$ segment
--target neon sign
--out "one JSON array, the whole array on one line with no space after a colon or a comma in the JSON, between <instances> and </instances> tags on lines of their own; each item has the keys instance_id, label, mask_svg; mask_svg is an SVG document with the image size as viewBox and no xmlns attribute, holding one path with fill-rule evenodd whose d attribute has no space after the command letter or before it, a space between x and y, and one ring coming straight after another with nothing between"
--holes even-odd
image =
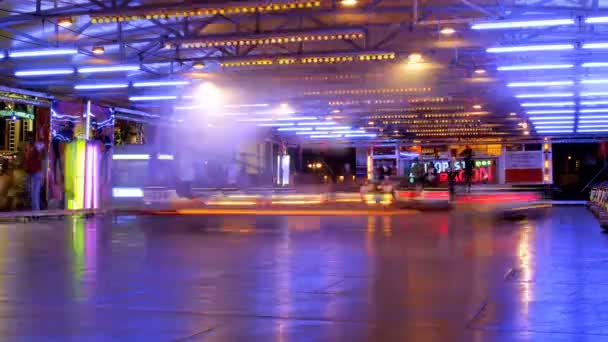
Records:
<instances>
[{"instance_id":1,"label":"neon sign","mask_svg":"<svg viewBox=\"0 0 608 342\"><path fill-rule=\"evenodd\" d=\"M473 168L472 181L473 184L482 183L496 183L496 177L495 172L496 172L494 160L488 159L480 159L478 160L473 160L475 167ZM447 183L449 179L449 170L450 160L433 160L425 163L425 172L427 171L428 163L432 162L436 170L437 170L439 183ZM454 161L454 171L456 172L455 181L457 183L463 183L465 180L465 176L464 172L465 164L464 160L459 159ZM410 172L410 179L413 183L413 176ZM413 162L411 166L416 165Z\"/></svg>"}]
</instances>

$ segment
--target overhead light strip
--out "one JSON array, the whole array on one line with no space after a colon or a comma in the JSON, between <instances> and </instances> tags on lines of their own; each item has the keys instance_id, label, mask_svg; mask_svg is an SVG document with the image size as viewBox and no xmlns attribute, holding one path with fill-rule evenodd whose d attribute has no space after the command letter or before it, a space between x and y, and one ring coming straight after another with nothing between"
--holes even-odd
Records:
<instances>
[{"instance_id":1,"label":"overhead light strip","mask_svg":"<svg viewBox=\"0 0 608 342\"><path fill-rule=\"evenodd\" d=\"M575 93L536 93L532 94L518 94L514 96L517 98L550 98L569 97L573 97Z\"/></svg>"},{"instance_id":2,"label":"overhead light strip","mask_svg":"<svg viewBox=\"0 0 608 342\"><path fill-rule=\"evenodd\" d=\"M506 85L509 87L537 87L558 86L570 86L574 84L574 82L572 81L538 81L534 82L511 82Z\"/></svg>"},{"instance_id":3,"label":"overhead light strip","mask_svg":"<svg viewBox=\"0 0 608 342\"><path fill-rule=\"evenodd\" d=\"M483 30L506 29L531 28L540 27L562 26L574 25L576 20L572 19L548 19L546 20L538 20L516 21L497 21L480 23L476 23L471 26L471 29L476 30Z\"/></svg>"},{"instance_id":4,"label":"overhead light strip","mask_svg":"<svg viewBox=\"0 0 608 342\"><path fill-rule=\"evenodd\" d=\"M485 52L492 53L503 53L526 52L556 51L573 50L575 45L571 44L553 44L551 45L533 45L511 46L495 47L487 48Z\"/></svg>"},{"instance_id":5,"label":"overhead light strip","mask_svg":"<svg viewBox=\"0 0 608 342\"><path fill-rule=\"evenodd\" d=\"M62 55L71 55L79 53L77 49L41 49L39 50L24 50L18 51L20 50L9 51L8 57L13 58L41 57L55 56Z\"/></svg>"},{"instance_id":6,"label":"overhead light strip","mask_svg":"<svg viewBox=\"0 0 608 342\"><path fill-rule=\"evenodd\" d=\"M131 12L132 14L123 14L99 16L95 16L91 17L91 24L104 24L142 20L177 19L193 17L207 17L219 15L224 16L247 14L283 12L295 10L311 9L321 7L321 0L307 0L305 1L287 1L283 2L251 3L244 2L241 4L225 5L227 6L202 7L191 9L160 10L147 12Z\"/></svg>"},{"instance_id":7,"label":"overhead light strip","mask_svg":"<svg viewBox=\"0 0 608 342\"><path fill-rule=\"evenodd\" d=\"M505 66L501 66L496 69L499 71L519 71L536 70L559 69L567 69L572 68L575 66L572 64L539 64L537 65L519 65Z\"/></svg>"},{"instance_id":8,"label":"overhead light strip","mask_svg":"<svg viewBox=\"0 0 608 342\"><path fill-rule=\"evenodd\" d=\"M26 70L16 71L15 74L16 77L25 77L42 76L65 75L73 74L74 73L74 69L40 69L38 70Z\"/></svg>"},{"instance_id":9,"label":"overhead light strip","mask_svg":"<svg viewBox=\"0 0 608 342\"><path fill-rule=\"evenodd\" d=\"M115 72L132 71L136 71L140 70L140 65L114 65L112 66L102 66L80 67L78 69L78 73L96 73Z\"/></svg>"}]
</instances>

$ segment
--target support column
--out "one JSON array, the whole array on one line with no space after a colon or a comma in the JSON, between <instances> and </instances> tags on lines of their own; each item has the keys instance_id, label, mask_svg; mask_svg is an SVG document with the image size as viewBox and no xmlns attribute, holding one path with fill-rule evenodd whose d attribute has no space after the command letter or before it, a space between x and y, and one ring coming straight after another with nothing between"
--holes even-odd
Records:
<instances>
[{"instance_id":1,"label":"support column","mask_svg":"<svg viewBox=\"0 0 608 342\"><path fill-rule=\"evenodd\" d=\"M543 143L543 184L553 184L552 161L552 144L548 142Z\"/></svg>"},{"instance_id":2,"label":"support column","mask_svg":"<svg viewBox=\"0 0 608 342\"><path fill-rule=\"evenodd\" d=\"M497 172L498 184L505 184L506 182L506 167L505 169L506 163L506 145L501 145L501 153L498 159L497 164Z\"/></svg>"}]
</instances>

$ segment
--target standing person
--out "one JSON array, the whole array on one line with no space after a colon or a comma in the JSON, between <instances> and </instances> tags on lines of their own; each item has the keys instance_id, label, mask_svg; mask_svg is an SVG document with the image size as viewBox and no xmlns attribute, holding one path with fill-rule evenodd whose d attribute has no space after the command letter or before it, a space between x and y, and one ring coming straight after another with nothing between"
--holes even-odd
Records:
<instances>
[{"instance_id":1,"label":"standing person","mask_svg":"<svg viewBox=\"0 0 608 342\"><path fill-rule=\"evenodd\" d=\"M428 183L431 187L434 187L436 183L437 177L437 171L432 161L428 163L426 179Z\"/></svg>"},{"instance_id":2,"label":"standing person","mask_svg":"<svg viewBox=\"0 0 608 342\"><path fill-rule=\"evenodd\" d=\"M465 191L469 193L471 192L473 169L474 166L472 156L473 156L473 152L470 146L466 145L465 149L461 154L464 158L464 165L465 187Z\"/></svg>"},{"instance_id":3,"label":"standing person","mask_svg":"<svg viewBox=\"0 0 608 342\"><path fill-rule=\"evenodd\" d=\"M425 172L423 163L418 160L420 159L416 158L412 167L411 170L414 180L417 192L421 192L423 190L424 184L424 176Z\"/></svg>"},{"instance_id":4,"label":"standing person","mask_svg":"<svg viewBox=\"0 0 608 342\"><path fill-rule=\"evenodd\" d=\"M44 145L40 146L34 145L30 140L25 148L25 169L27 176L28 188L31 200L31 209L34 211L40 211L40 194L42 179L42 162L43 158L42 151Z\"/></svg>"}]
</instances>

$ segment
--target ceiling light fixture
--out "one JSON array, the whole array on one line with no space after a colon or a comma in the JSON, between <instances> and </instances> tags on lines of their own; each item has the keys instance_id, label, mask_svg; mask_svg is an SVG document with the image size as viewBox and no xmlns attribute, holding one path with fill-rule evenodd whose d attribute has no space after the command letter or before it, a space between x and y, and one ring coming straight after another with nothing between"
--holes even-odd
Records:
<instances>
[{"instance_id":1,"label":"ceiling light fixture","mask_svg":"<svg viewBox=\"0 0 608 342\"><path fill-rule=\"evenodd\" d=\"M575 83L572 81L547 81L549 82L542 81L538 81L536 82L511 82L507 84L507 87L536 87L557 86L567 86L572 85Z\"/></svg>"},{"instance_id":2,"label":"ceiling light fixture","mask_svg":"<svg viewBox=\"0 0 608 342\"><path fill-rule=\"evenodd\" d=\"M608 62L588 62L586 63L582 63L581 66L587 68L604 67L608 67Z\"/></svg>"},{"instance_id":3,"label":"ceiling light fixture","mask_svg":"<svg viewBox=\"0 0 608 342\"><path fill-rule=\"evenodd\" d=\"M92 48L92 52L97 55L100 55L105 53L105 48L102 46L93 46Z\"/></svg>"},{"instance_id":4,"label":"ceiling light fixture","mask_svg":"<svg viewBox=\"0 0 608 342\"><path fill-rule=\"evenodd\" d=\"M190 82L188 81L182 80L178 80L176 81L157 81L141 82L137 82L133 83L133 87L154 87L173 86L181 86L190 84Z\"/></svg>"},{"instance_id":5,"label":"ceiling light fixture","mask_svg":"<svg viewBox=\"0 0 608 342\"><path fill-rule=\"evenodd\" d=\"M604 23L608 23L608 17L590 17L585 19L585 23L589 24Z\"/></svg>"},{"instance_id":6,"label":"ceiling light fixture","mask_svg":"<svg viewBox=\"0 0 608 342\"><path fill-rule=\"evenodd\" d=\"M501 53L524 52L530 52L551 51L555 51L570 50L574 49L574 44L554 44L550 45L532 45L514 46L494 47L485 49L487 53Z\"/></svg>"},{"instance_id":7,"label":"ceiling light fixture","mask_svg":"<svg viewBox=\"0 0 608 342\"><path fill-rule=\"evenodd\" d=\"M205 65L203 62L195 62L197 63L193 63L192 68L197 70L201 70L204 69Z\"/></svg>"},{"instance_id":8,"label":"ceiling light fixture","mask_svg":"<svg viewBox=\"0 0 608 342\"><path fill-rule=\"evenodd\" d=\"M574 120L574 117L572 116L538 116L536 117L529 117L528 119L531 121L538 121L557 120Z\"/></svg>"},{"instance_id":9,"label":"ceiling light fixture","mask_svg":"<svg viewBox=\"0 0 608 342\"><path fill-rule=\"evenodd\" d=\"M518 94L514 96L517 98L547 98L566 97L572 97L575 95L572 93L535 93L533 94Z\"/></svg>"},{"instance_id":10,"label":"ceiling light fixture","mask_svg":"<svg viewBox=\"0 0 608 342\"><path fill-rule=\"evenodd\" d=\"M128 83L118 83L116 84L79 84L74 86L74 89L79 90L85 90L104 89L113 89L126 88L128 87Z\"/></svg>"},{"instance_id":11,"label":"ceiling light fixture","mask_svg":"<svg viewBox=\"0 0 608 342\"><path fill-rule=\"evenodd\" d=\"M474 73L479 75L487 73L486 72L486 70L484 69L478 69L474 70Z\"/></svg>"},{"instance_id":12,"label":"ceiling light fixture","mask_svg":"<svg viewBox=\"0 0 608 342\"><path fill-rule=\"evenodd\" d=\"M527 114L531 115L534 114L574 114L575 111L573 110L534 110L530 111L527 111Z\"/></svg>"},{"instance_id":13,"label":"ceiling light fixture","mask_svg":"<svg viewBox=\"0 0 608 342\"><path fill-rule=\"evenodd\" d=\"M443 35L452 35L456 32L455 29L454 29L450 27L445 27L441 29L440 32Z\"/></svg>"},{"instance_id":14,"label":"ceiling light fixture","mask_svg":"<svg viewBox=\"0 0 608 342\"><path fill-rule=\"evenodd\" d=\"M136 71L140 70L140 65L114 65L112 66L103 66L81 67L78 68L78 73L98 73L113 72L132 71Z\"/></svg>"},{"instance_id":15,"label":"ceiling light fixture","mask_svg":"<svg viewBox=\"0 0 608 342\"><path fill-rule=\"evenodd\" d=\"M499 71L515 71L536 70L559 69L566 69L575 67L573 64L539 64L537 65L519 65L505 66L501 66L496 69Z\"/></svg>"},{"instance_id":16,"label":"ceiling light fixture","mask_svg":"<svg viewBox=\"0 0 608 342\"><path fill-rule=\"evenodd\" d=\"M422 61L422 55L419 53L413 53L408 56L408 62L411 63L418 63Z\"/></svg>"},{"instance_id":17,"label":"ceiling light fixture","mask_svg":"<svg viewBox=\"0 0 608 342\"><path fill-rule=\"evenodd\" d=\"M65 18L61 18L57 21L57 25L65 28L69 27L73 25L73 23L72 19L68 17L63 17Z\"/></svg>"},{"instance_id":18,"label":"ceiling light fixture","mask_svg":"<svg viewBox=\"0 0 608 342\"><path fill-rule=\"evenodd\" d=\"M28 70L16 71L14 76L21 77L46 76L59 75L65 75L72 74L74 73L74 69L52 69L44 70L46 69L42 69L38 70Z\"/></svg>"},{"instance_id":19,"label":"ceiling light fixture","mask_svg":"<svg viewBox=\"0 0 608 342\"><path fill-rule=\"evenodd\" d=\"M521 103L522 108L523 107L563 107L574 106L575 104L574 102L564 101L560 102L542 102L532 103L534 102Z\"/></svg>"},{"instance_id":20,"label":"ceiling light fixture","mask_svg":"<svg viewBox=\"0 0 608 342\"><path fill-rule=\"evenodd\" d=\"M540 20L518 21L499 21L480 23L473 24L471 27L474 30L481 30L504 29L529 28L538 27L545 27L556 26L571 25L575 24L574 19L550 19L548 20Z\"/></svg>"},{"instance_id":21,"label":"ceiling light fixture","mask_svg":"<svg viewBox=\"0 0 608 342\"><path fill-rule=\"evenodd\" d=\"M295 0L297 1L273 2L269 2L256 4L248 2L224 6L208 7L204 7L193 9L187 9L159 10L151 12L141 12L136 14L126 15L91 16L91 24L108 24L112 23L154 19L159 20L170 19L174 18L178 19L192 17L208 17L218 15L246 14L265 13L284 12L294 10L311 9L321 7L321 0Z\"/></svg>"},{"instance_id":22,"label":"ceiling light fixture","mask_svg":"<svg viewBox=\"0 0 608 342\"><path fill-rule=\"evenodd\" d=\"M11 58L36 57L42 57L62 55L72 55L78 53L78 49L41 49L37 50L33 50L11 51L7 54Z\"/></svg>"},{"instance_id":23,"label":"ceiling light fixture","mask_svg":"<svg viewBox=\"0 0 608 342\"><path fill-rule=\"evenodd\" d=\"M579 83L584 84L606 84L608 83L608 79L585 79L587 80L583 80Z\"/></svg>"},{"instance_id":24,"label":"ceiling light fixture","mask_svg":"<svg viewBox=\"0 0 608 342\"><path fill-rule=\"evenodd\" d=\"M130 102L131 101L147 101L166 100L173 100L177 99L177 96L170 96L160 95L158 96L135 96L129 97Z\"/></svg>"},{"instance_id":25,"label":"ceiling light fixture","mask_svg":"<svg viewBox=\"0 0 608 342\"><path fill-rule=\"evenodd\" d=\"M350 7L356 6L358 2L357 0L341 0L340 4L343 6Z\"/></svg>"},{"instance_id":26,"label":"ceiling light fixture","mask_svg":"<svg viewBox=\"0 0 608 342\"><path fill-rule=\"evenodd\" d=\"M581 92L580 95L582 97L595 97L608 96L608 92Z\"/></svg>"},{"instance_id":27,"label":"ceiling light fixture","mask_svg":"<svg viewBox=\"0 0 608 342\"><path fill-rule=\"evenodd\" d=\"M599 42L595 43L586 43L582 45L582 48L585 49L604 49L608 48L608 42Z\"/></svg>"}]
</instances>

